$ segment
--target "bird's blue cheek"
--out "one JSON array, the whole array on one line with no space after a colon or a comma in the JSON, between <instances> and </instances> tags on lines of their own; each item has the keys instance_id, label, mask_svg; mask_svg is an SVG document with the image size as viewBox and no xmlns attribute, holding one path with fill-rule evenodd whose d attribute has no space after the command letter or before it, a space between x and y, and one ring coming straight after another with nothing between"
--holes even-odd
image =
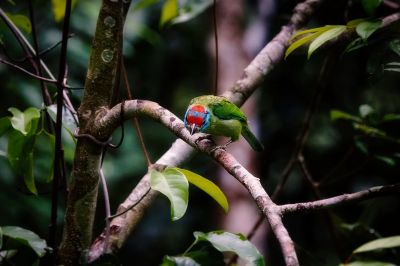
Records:
<instances>
[{"instance_id":1,"label":"bird's blue cheek","mask_svg":"<svg viewBox=\"0 0 400 266\"><path fill-rule=\"evenodd\" d=\"M205 132L210 126L211 121L211 117L209 112L206 112L206 113L204 117L204 121L201 127L200 126L200 131L203 132Z\"/></svg>"}]
</instances>

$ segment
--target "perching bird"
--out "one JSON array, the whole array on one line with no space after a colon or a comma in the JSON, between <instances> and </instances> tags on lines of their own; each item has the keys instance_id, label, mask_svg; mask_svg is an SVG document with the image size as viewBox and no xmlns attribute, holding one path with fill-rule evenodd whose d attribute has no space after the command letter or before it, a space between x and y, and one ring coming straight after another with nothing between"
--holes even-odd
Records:
<instances>
[{"instance_id":1,"label":"perching bird","mask_svg":"<svg viewBox=\"0 0 400 266\"><path fill-rule=\"evenodd\" d=\"M197 132L207 133L213 135L229 137L232 139L224 145L224 147L239 139L241 134L255 151L263 151L263 146L251 131L247 122L247 118L243 112L237 106L221 96L206 95L204 96L200 96L193 99L191 101L185 115L184 120L185 125L192 135Z\"/></svg>"}]
</instances>

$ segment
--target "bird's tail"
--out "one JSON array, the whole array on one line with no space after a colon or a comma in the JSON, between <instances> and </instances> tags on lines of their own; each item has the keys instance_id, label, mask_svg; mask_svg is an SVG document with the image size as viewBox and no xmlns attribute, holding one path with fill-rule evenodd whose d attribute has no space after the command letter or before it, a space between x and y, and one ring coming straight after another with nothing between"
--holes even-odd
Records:
<instances>
[{"instance_id":1,"label":"bird's tail","mask_svg":"<svg viewBox=\"0 0 400 266\"><path fill-rule=\"evenodd\" d=\"M249 125L244 125L242 129L242 135L247 141L254 150L259 152L263 150L264 148L263 144L262 144L250 130L248 126Z\"/></svg>"}]
</instances>

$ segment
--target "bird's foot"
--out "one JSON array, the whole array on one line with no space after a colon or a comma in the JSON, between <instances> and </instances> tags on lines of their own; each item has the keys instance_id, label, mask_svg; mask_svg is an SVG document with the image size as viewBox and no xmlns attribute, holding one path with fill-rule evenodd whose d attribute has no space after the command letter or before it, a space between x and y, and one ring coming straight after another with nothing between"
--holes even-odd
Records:
<instances>
[{"instance_id":1,"label":"bird's foot","mask_svg":"<svg viewBox=\"0 0 400 266\"><path fill-rule=\"evenodd\" d=\"M233 142L234 141L230 140L228 142L223 145L219 145L213 148L212 148L210 152L213 152L217 150L217 149L221 149L225 151L226 151L227 146Z\"/></svg>"},{"instance_id":2,"label":"bird's foot","mask_svg":"<svg viewBox=\"0 0 400 266\"><path fill-rule=\"evenodd\" d=\"M227 145L220 145L216 146L210 150L210 153L212 153L219 149L221 149L225 151L226 151Z\"/></svg>"},{"instance_id":3,"label":"bird's foot","mask_svg":"<svg viewBox=\"0 0 400 266\"><path fill-rule=\"evenodd\" d=\"M199 133L197 134L202 134L195 140L195 144L198 146L201 141L204 140L212 141L211 135L209 134Z\"/></svg>"}]
</instances>

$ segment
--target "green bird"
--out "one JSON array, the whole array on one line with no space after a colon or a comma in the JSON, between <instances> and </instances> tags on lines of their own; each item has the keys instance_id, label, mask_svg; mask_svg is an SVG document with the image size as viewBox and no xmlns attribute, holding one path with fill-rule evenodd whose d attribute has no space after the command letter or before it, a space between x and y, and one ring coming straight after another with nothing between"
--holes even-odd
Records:
<instances>
[{"instance_id":1,"label":"green bird","mask_svg":"<svg viewBox=\"0 0 400 266\"><path fill-rule=\"evenodd\" d=\"M197 132L207 133L212 135L230 137L231 139L224 145L226 146L239 139L241 134L255 151L263 151L263 146L260 142L250 130L245 114L234 104L223 97L210 95L206 95L204 96L200 96L192 99L185 114L184 121L186 127L192 135Z\"/></svg>"}]
</instances>

